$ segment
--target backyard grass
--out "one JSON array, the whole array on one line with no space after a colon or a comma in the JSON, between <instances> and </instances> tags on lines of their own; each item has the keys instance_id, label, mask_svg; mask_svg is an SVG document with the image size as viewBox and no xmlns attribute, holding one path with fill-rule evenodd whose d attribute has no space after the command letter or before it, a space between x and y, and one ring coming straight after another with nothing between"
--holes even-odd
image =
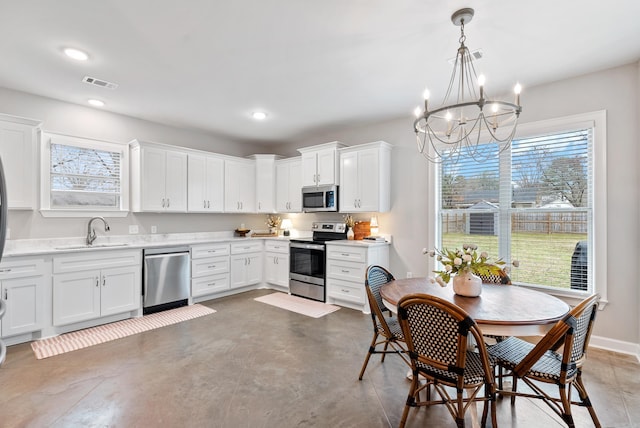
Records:
<instances>
[{"instance_id":1,"label":"backyard grass","mask_svg":"<svg viewBox=\"0 0 640 428\"><path fill-rule=\"evenodd\" d=\"M518 260L521 265L517 268L511 268L510 275L513 282L537 284L570 289L571 260L576 245L579 241L588 239L586 234L556 234L534 233L512 233L512 260ZM445 233L443 237L443 247L448 249L461 248L463 244L473 243L477 245L480 251L486 251L493 260L498 257L498 241L497 236L489 235L472 235L461 233Z\"/></svg>"}]
</instances>

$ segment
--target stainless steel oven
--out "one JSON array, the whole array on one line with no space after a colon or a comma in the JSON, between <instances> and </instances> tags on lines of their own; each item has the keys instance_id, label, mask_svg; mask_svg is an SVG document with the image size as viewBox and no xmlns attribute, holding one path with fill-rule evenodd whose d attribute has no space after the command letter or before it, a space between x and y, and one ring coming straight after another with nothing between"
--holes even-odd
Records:
<instances>
[{"instance_id":1,"label":"stainless steel oven","mask_svg":"<svg viewBox=\"0 0 640 428\"><path fill-rule=\"evenodd\" d=\"M313 237L308 239L294 239L290 241L290 269L289 278L290 294L324 302L326 301L325 281L326 277L326 248L324 242L331 240L337 240L346 239L346 227L344 223L336 223L314 222L312 226Z\"/></svg>"}]
</instances>

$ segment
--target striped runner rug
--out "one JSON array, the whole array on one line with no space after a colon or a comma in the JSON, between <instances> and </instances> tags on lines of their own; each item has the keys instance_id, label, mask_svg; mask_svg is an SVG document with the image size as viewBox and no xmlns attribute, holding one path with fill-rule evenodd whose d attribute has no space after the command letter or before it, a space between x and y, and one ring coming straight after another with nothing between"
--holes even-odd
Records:
<instances>
[{"instance_id":1,"label":"striped runner rug","mask_svg":"<svg viewBox=\"0 0 640 428\"><path fill-rule=\"evenodd\" d=\"M154 329L215 313L215 310L199 304L195 304L190 306L186 306L129 319L76 331L41 340L33 341L31 345L37 359L42 359L117 339Z\"/></svg>"}]
</instances>

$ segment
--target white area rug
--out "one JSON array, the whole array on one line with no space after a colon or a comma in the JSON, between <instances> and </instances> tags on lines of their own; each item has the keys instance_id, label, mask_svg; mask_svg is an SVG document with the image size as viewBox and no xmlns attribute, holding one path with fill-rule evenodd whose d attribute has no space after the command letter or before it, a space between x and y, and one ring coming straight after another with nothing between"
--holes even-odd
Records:
<instances>
[{"instance_id":1,"label":"white area rug","mask_svg":"<svg viewBox=\"0 0 640 428\"><path fill-rule=\"evenodd\" d=\"M314 318L319 318L330 313L337 311L340 307L333 305L307 299L283 293L278 292L256 298L254 300L294 312Z\"/></svg>"},{"instance_id":2,"label":"white area rug","mask_svg":"<svg viewBox=\"0 0 640 428\"><path fill-rule=\"evenodd\" d=\"M49 338L32 342L31 346L37 359L42 359L128 336L203 316L215 313L215 310L199 304L191 305L146 315L138 318L133 318L72 332Z\"/></svg>"}]
</instances>

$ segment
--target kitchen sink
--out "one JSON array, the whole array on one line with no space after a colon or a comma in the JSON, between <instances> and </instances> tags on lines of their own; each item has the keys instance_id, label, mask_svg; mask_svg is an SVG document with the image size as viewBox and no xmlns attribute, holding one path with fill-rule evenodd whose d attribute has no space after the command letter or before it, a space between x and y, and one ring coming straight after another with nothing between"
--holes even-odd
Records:
<instances>
[{"instance_id":1,"label":"kitchen sink","mask_svg":"<svg viewBox=\"0 0 640 428\"><path fill-rule=\"evenodd\" d=\"M64 250L87 249L107 248L116 247L124 247L130 245L125 243L110 243L108 244L101 244L89 245L85 244L77 245L62 246L54 248L57 250Z\"/></svg>"}]
</instances>

